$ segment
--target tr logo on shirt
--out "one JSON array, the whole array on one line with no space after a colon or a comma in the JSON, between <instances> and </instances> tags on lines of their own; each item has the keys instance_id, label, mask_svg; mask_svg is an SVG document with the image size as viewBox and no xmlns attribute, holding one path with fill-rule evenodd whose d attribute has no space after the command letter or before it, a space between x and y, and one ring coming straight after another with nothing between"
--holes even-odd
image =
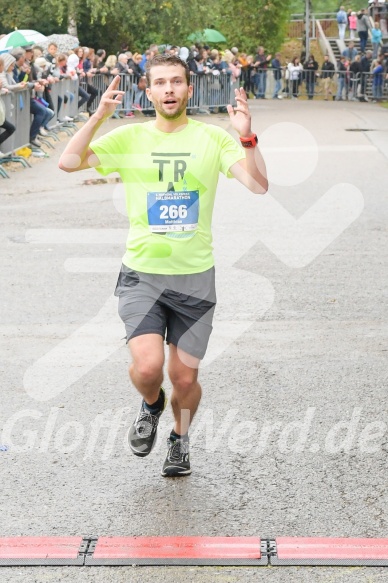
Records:
<instances>
[{"instance_id":1,"label":"tr logo on shirt","mask_svg":"<svg viewBox=\"0 0 388 583\"><path fill-rule=\"evenodd\" d=\"M187 167L186 161L178 158L186 157L190 157L191 153L157 153L153 152L151 155L153 159L153 163L158 164L159 174L159 182L165 181L165 171L171 170L171 164L173 164L173 182L177 182L183 178Z\"/></svg>"}]
</instances>

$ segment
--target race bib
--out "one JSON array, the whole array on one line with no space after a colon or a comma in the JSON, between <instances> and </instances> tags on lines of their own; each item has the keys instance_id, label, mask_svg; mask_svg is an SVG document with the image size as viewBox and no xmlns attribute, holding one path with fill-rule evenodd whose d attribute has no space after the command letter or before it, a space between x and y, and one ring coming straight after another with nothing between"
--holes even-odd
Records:
<instances>
[{"instance_id":1,"label":"race bib","mask_svg":"<svg viewBox=\"0 0 388 583\"><path fill-rule=\"evenodd\" d=\"M156 233L194 231L198 228L199 205L199 190L194 191L162 192L147 192L147 199L148 221L150 231Z\"/></svg>"}]
</instances>

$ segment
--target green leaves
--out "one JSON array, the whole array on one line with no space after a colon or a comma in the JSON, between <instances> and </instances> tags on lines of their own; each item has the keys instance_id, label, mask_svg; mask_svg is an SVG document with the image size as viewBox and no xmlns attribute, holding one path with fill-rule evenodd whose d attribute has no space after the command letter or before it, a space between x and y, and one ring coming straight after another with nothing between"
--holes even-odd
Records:
<instances>
[{"instance_id":1,"label":"green leaves","mask_svg":"<svg viewBox=\"0 0 388 583\"><path fill-rule=\"evenodd\" d=\"M232 46L236 46L242 51L250 53L254 53L259 45L264 46L266 50L272 52L279 49L283 41L285 32L285 27L286 23L289 19L289 8L290 0L247 0L244 2L234 0L224 7L213 20L216 28L222 32L228 39L228 45ZM240 26L235 26L237 21Z\"/></svg>"},{"instance_id":2,"label":"green leaves","mask_svg":"<svg viewBox=\"0 0 388 583\"><path fill-rule=\"evenodd\" d=\"M67 32L67 25L70 16L77 24L79 37L82 45L106 49L108 53L117 53L121 42L127 42L132 50L142 51L152 43L190 46L187 36L195 30L214 27L227 38L227 45L221 45L217 48L237 46L242 51L253 53L259 44L271 52L280 48L284 35L284 28L289 16L289 6L297 0L228 0L213 0L209 3L197 0L135 0L89 0L81 3L76 0L14 0L3 8L0 26L0 33L7 33L16 27L34 29L46 34Z\"/></svg>"}]
</instances>

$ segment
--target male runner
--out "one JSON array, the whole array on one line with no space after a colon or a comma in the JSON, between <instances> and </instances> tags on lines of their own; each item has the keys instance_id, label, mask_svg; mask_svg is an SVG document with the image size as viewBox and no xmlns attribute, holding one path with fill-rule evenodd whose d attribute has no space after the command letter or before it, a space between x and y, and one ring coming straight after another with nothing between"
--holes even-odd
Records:
<instances>
[{"instance_id":1,"label":"male runner","mask_svg":"<svg viewBox=\"0 0 388 583\"><path fill-rule=\"evenodd\" d=\"M186 112L187 103L193 92L188 65L174 55L156 55L147 64L147 97L155 107L156 119L148 122L121 126L92 142L94 134L122 101L124 92L118 90L120 78L116 77L103 95L96 111L69 143L61 157L58 167L70 173L94 166L103 176L117 170L125 186L130 227L126 250L115 293L119 298L119 313L124 322L132 361L129 370L131 380L143 398L139 413L129 431L129 444L134 454L142 458L150 453L155 442L159 419L166 405L166 397L163 389L164 337L169 345L168 373L173 387L171 401L175 424L168 440L168 452L162 470L162 476L179 476L191 474L188 429L201 399L201 387L198 381L198 365L205 354L212 327L212 319L215 306L214 263L212 252L211 221L216 189L220 170L229 177L235 177L252 192L264 194L268 187L265 165L257 145L257 138L251 129L251 118L244 89L235 89L237 108L227 105L231 124L239 135L243 148L225 131L218 127L188 119Z\"/></svg>"}]
</instances>

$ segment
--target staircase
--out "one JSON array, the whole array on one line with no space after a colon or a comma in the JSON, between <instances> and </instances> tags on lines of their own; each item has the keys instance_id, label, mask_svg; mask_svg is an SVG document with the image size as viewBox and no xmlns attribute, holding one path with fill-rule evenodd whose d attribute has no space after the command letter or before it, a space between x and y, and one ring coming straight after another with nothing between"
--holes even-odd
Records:
<instances>
[{"instance_id":1,"label":"staircase","mask_svg":"<svg viewBox=\"0 0 388 583\"><path fill-rule=\"evenodd\" d=\"M332 49L336 59L340 58L340 50L338 44L338 39L336 38L328 38L328 40ZM359 55L360 55L360 43L359 39L353 40L354 44L354 45L357 50ZM369 38L366 46L366 50L372 50L372 45L370 40ZM345 43L347 47L351 39L345 39Z\"/></svg>"},{"instance_id":2,"label":"staircase","mask_svg":"<svg viewBox=\"0 0 388 583\"><path fill-rule=\"evenodd\" d=\"M328 41L337 61L340 56L340 49L338 45L338 38L327 38ZM366 94L369 99L372 99L372 79L369 75L366 85ZM354 45L358 52L358 55L361 55L360 50L360 43L358 38L353 41ZM366 46L366 50L372 50L372 44L369 38ZM351 39L345 39L345 43L346 47L347 47Z\"/></svg>"}]
</instances>

